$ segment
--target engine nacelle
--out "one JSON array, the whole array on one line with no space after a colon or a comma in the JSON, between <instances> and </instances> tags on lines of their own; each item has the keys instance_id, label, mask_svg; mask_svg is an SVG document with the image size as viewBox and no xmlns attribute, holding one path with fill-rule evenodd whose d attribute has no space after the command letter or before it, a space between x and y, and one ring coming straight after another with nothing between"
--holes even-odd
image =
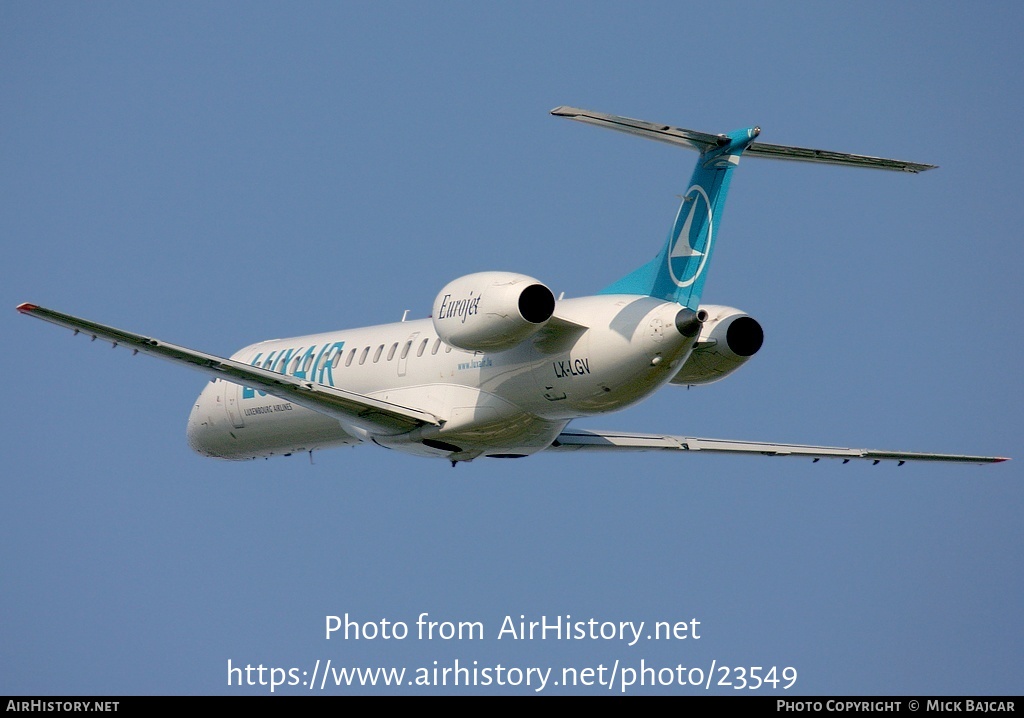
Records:
<instances>
[{"instance_id":1,"label":"engine nacelle","mask_svg":"<svg viewBox=\"0 0 1024 718\"><path fill-rule=\"evenodd\" d=\"M693 351L670 383L684 385L707 384L723 378L741 366L761 348L764 337L762 328L756 320L740 310L730 307L714 305L703 305L699 308L708 313Z\"/></svg>"},{"instance_id":2,"label":"engine nacelle","mask_svg":"<svg viewBox=\"0 0 1024 718\"><path fill-rule=\"evenodd\" d=\"M460 277L444 287L434 301L432 315L434 328L444 342L458 348L474 351L501 351L513 347L542 329L554 313L555 299L550 289L535 279L524 275L506 272L481 272Z\"/></svg>"}]
</instances>

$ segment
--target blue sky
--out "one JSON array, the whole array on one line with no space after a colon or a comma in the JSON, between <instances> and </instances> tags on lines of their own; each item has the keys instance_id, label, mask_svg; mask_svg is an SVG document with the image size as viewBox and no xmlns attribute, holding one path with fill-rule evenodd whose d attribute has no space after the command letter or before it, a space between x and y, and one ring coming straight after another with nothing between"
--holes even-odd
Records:
<instances>
[{"instance_id":1,"label":"blue sky","mask_svg":"<svg viewBox=\"0 0 1024 718\"><path fill-rule=\"evenodd\" d=\"M312 670L314 664L418 668L476 661L479 667L716 666L794 666L798 694L1021 694L1022 427L1020 241L1023 10L1016 4L773 4L51 3L8 2L0 6L0 220L3 232L4 375L8 377L0 531L0 694L260 694L269 688L227 686L227 662ZM200 458L184 442L185 420L205 377L19 316L13 306L27 301L225 356L255 340L424 317L440 287L461 274L492 269L524 272L571 297L592 293L654 256L670 224L696 155L548 116L563 103L716 133L759 124L763 141L894 157L941 166L920 176L747 160L734 178L704 299L743 308L765 326L766 344L754 361L723 382L691 390L668 388L639 406L580 426L744 439L1011 456L1018 460L990 467L849 464L741 457L540 455L521 461L479 461L456 467L369 446L241 465ZM701 639L685 641L497 640L503 618L568 615L579 621L701 621ZM414 623L423 611L436 621L480 621L483 641L324 640L325 615ZM366 689L366 693L532 693L532 687ZM543 692L610 692L550 685ZM627 692L700 692L676 686Z\"/></svg>"}]
</instances>

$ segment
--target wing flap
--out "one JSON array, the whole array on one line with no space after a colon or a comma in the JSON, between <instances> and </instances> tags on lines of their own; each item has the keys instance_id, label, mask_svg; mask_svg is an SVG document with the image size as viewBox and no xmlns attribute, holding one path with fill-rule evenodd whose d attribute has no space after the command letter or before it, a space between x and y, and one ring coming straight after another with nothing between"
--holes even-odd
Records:
<instances>
[{"instance_id":1,"label":"wing flap","mask_svg":"<svg viewBox=\"0 0 1024 718\"><path fill-rule=\"evenodd\" d=\"M851 448L715 439L668 435L619 432L604 432L579 430L561 432L548 450L564 451L581 450L610 451L633 451L664 450L771 456L797 456L817 460L823 458L836 458L848 461L853 459L868 460L878 463L883 460L895 460L901 464L908 461L924 461L981 464L997 463L1008 459L997 457L890 451Z\"/></svg>"},{"instance_id":2,"label":"wing flap","mask_svg":"<svg viewBox=\"0 0 1024 718\"><path fill-rule=\"evenodd\" d=\"M209 375L262 390L272 395L374 432L392 434L403 433L424 425L441 425L441 420L431 413L282 374L104 325L31 304L25 303L16 307L19 312L90 336L130 348L135 352L144 353L189 366Z\"/></svg>"}]
</instances>

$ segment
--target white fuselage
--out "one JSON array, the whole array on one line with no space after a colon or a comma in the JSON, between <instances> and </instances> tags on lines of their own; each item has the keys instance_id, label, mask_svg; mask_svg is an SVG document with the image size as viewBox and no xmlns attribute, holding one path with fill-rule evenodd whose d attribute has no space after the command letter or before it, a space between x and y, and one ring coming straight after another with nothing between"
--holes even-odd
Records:
<instances>
[{"instance_id":1,"label":"white fuselage","mask_svg":"<svg viewBox=\"0 0 1024 718\"><path fill-rule=\"evenodd\" d=\"M530 455L547 447L571 419L613 411L641 400L670 380L693 347L693 340L678 333L673 322L681 307L677 303L633 295L602 295L558 301L554 322L560 322L559 332L543 330L509 350L497 352L472 352L451 347L439 339L430 318L258 343L240 350L231 359L310 381L427 412L441 419L441 424L396 434L380 433L312 411L271 395L222 380L212 381L199 396L189 419L188 434L191 447L206 455L230 459L249 459L372 441L380 445L422 455L468 460L481 455L510 457Z\"/></svg>"}]
</instances>

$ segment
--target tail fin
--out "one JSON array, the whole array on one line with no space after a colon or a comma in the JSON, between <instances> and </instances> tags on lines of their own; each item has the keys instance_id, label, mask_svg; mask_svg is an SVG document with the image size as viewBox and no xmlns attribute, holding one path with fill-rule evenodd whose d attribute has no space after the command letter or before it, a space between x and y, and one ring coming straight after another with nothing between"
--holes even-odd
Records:
<instances>
[{"instance_id":1,"label":"tail fin","mask_svg":"<svg viewBox=\"0 0 1024 718\"><path fill-rule=\"evenodd\" d=\"M759 133L758 127L734 132L719 138L715 146L702 151L666 241L659 255L650 262L602 290L601 294L640 294L676 302L694 311L698 309L706 276L733 170L738 164L740 155Z\"/></svg>"},{"instance_id":2,"label":"tail fin","mask_svg":"<svg viewBox=\"0 0 1024 718\"><path fill-rule=\"evenodd\" d=\"M725 135L715 135L569 107L557 107L551 114L697 150L700 156L670 232L660 254L648 263L602 290L601 294L630 294L645 295L676 302L694 311L698 309L705 279L732 173L744 152L752 156L915 172L927 170L934 166L881 158L753 142L760 132L758 127L739 130Z\"/></svg>"}]
</instances>

